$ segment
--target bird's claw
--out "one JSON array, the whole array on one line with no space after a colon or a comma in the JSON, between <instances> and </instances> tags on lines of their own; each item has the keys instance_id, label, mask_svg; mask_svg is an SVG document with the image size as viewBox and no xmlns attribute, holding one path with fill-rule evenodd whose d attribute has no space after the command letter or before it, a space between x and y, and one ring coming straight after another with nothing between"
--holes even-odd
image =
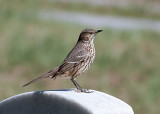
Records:
<instances>
[{"instance_id":1,"label":"bird's claw","mask_svg":"<svg viewBox=\"0 0 160 114\"><path fill-rule=\"evenodd\" d=\"M88 89L74 89L74 91L80 93L80 92L87 93L91 93L95 92Z\"/></svg>"}]
</instances>

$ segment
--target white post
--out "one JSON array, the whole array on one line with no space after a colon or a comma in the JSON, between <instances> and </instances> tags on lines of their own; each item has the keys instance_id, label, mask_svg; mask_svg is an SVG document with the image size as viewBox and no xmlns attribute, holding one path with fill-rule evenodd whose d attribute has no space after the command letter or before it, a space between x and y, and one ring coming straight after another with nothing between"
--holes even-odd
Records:
<instances>
[{"instance_id":1,"label":"white post","mask_svg":"<svg viewBox=\"0 0 160 114\"><path fill-rule=\"evenodd\" d=\"M71 89L64 89L66 90L61 90L41 91L36 91L24 93L14 96L0 102L0 114L134 114L133 110L132 109L129 105L122 101L114 97L104 93L98 91L92 90L95 92L91 93L78 93Z\"/></svg>"}]
</instances>

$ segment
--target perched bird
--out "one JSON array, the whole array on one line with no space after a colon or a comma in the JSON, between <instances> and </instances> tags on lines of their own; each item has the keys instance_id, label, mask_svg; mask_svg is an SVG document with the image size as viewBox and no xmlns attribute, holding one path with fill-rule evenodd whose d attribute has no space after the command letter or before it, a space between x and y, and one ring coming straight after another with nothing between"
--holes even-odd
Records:
<instances>
[{"instance_id":1,"label":"perched bird","mask_svg":"<svg viewBox=\"0 0 160 114\"><path fill-rule=\"evenodd\" d=\"M82 89L78 83L77 84L76 77L79 76L86 71L90 67L91 63L93 63L95 56L95 47L93 42L95 37L97 33L102 32L103 30L85 29L80 33L78 40L76 44L70 52L62 63L62 64L54 68L48 72L33 80L29 82L24 85L23 86L23 87L28 85L38 80L45 78L51 78L56 79L58 77L65 77L70 79L76 87L78 91L83 92L90 92L86 89Z\"/></svg>"}]
</instances>

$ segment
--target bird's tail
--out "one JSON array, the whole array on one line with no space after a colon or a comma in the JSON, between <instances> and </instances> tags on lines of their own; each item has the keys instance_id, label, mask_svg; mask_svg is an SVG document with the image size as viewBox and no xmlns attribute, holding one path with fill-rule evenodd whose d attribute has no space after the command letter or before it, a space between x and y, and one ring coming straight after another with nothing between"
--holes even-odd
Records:
<instances>
[{"instance_id":1,"label":"bird's tail","mask_svg":"<svg viewBox=\"0 0 160 114\"><path fill-rule=\"evenodd\" d=\"M33 80L27 83L22 86L23 87L27 86L34 82L39 80L45 78L53 77L57 72L59 68L59 66L56 67L48 72L44 74Z\"/></svg>"}]
</instances>

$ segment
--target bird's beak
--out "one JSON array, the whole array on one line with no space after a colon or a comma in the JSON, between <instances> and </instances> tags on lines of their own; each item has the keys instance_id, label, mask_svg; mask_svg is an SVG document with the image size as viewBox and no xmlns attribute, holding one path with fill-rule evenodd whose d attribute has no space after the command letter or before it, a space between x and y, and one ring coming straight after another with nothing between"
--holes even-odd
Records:
<instances>
[{"instance_id":1,"label":"bird's beak","mask_svg":"<svg viewBox=\"0 0 160 114\"><path fill-rule=\"evenodd\" d=\"M97 30L96 33L102 32L104 30Z\"/></svg>"}]
</instances>

